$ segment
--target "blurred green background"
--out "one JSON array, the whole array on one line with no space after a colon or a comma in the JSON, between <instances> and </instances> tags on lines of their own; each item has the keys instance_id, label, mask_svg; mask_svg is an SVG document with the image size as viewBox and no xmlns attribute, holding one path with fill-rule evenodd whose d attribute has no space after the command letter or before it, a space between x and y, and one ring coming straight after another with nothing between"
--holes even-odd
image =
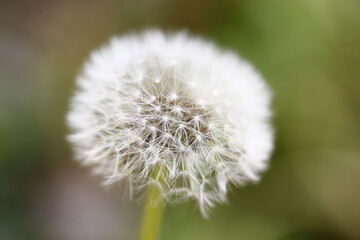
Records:
<instances>
[{"instance_id":1,"label":"blurred green background","mask_svg":"<svg viewBox=\"0 0 360 240\"><path fill-rule=\"evenodd\" d=\"M256 66L267 80L274 92L273 108L275 112L276 144L270 167L259 184L234 190L230 196L229 204L215 207L210 220L204 220L192 203L167 207L160 239L183 240L216 240L220 239L243 240L335 240L360 239L360 19L360 1L356 0L211 0L172 0L86 1L57 0L5 1L0 2L0 239L5 240L135 240L138 236L141 206L122 200L120 194L103 190L96 179L72 160L70 148L64 138L67 132L64 120L70 97L74 89L74 79L90 51L108 40L110 36L153 27L169 30L187 29L192 33L211 39L224 48L233 49Z\"/></svg>"}]
</instances>

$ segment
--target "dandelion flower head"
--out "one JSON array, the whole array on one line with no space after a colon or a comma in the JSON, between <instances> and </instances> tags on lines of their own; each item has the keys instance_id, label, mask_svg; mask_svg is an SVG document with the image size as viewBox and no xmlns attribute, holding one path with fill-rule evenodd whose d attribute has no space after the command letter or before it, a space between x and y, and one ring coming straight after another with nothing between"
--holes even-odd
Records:
<instances>
[{"instance_id":1,"label":"dandelion flower head","mask_svg":"<svg viewBox=\"0 0 360 240\"><path fill-rule=\"evenodd\" d=\"M202 39L191 37L184 32L169 34L154 30L142 33L113 38L110 42L92 53L77 80L77 89L71 101L68 122L71 132L68 138L74 147L76 158L80 163L87 165L96 173L104 178L104 184L113 185L119 182L126 182L130 194L141 192L151 185L158 187L163 202L174 202L192 199L196 201L204 216L215 203L225 202L230 185L240 185L258 181L262 172L266 169L272 148L272 132L269 120L271 113L269 106L271 97L269 89L262 78L250 64L232 52L221 50L211 43Z\"/></svg>"}]
</instances>

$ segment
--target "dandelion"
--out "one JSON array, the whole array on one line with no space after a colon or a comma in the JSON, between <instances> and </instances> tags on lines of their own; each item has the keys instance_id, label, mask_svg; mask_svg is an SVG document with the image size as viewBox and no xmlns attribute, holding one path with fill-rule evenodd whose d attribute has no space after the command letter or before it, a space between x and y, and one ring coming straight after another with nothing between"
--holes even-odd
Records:
<instances>
[{"instance_id":1,"label":"dandelion","mask_svg":"<svg viewBox=\"0 0 360 240\"><path fill-rule=\"evenodd\" d=\"M71 108L68 115L68 123L71 129L68 139L73 144L76 157L80 163L90 166L93 171L103 177L105 185L113 185L121 181L126 182L130 193L135 194L151 187L156 189L159 201L166 203L184 201L190 199L194 199L205 217L213 204L225 202L230 185L240 185L258 181L262 172L266 169L272 148L272 131L269 121L271 113L269 106L271 94L267 85L251 65L231 52L220 50L210 42L189 36L185 33L165 34L159 31L148 31L141 34L113 38L109 43L93 53L77 80L77 89L71 101Z\"/></svg>"}]
</instances>

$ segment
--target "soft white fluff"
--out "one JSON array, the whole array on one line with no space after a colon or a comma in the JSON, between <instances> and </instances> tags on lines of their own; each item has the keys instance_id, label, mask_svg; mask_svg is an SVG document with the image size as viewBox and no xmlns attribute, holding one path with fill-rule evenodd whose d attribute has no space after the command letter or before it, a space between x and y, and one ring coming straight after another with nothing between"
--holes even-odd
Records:
<instances>
[{"instance_id":1,"label":"soft white fluff","mask_svg":"<svg viewBox=\"0 0 360 240\"><path fill-rule=\"evenodd\" d=\"M189 37L186 33L166 34L159 31L148 31L142 34L117 37L92 54L77 81L78 88L71 102L71 108L68 115L68 121L71 131L68 139L73 144L77 158L81 163L92 166L95 172L103 176L107 185L126 180L130 193L141 191L152 183L160 189L164 202L191 199L196 199L203 214L217 202L225 202L229 184L239 185L259 180L259 174L266 169L268 159L272 149L272 131L269 120L271 114L269 106L271 95L269 89L261 77L248 62L237 57L234 53L221 50L209 42L198 38Z\"/></svg>"}]
</instances>

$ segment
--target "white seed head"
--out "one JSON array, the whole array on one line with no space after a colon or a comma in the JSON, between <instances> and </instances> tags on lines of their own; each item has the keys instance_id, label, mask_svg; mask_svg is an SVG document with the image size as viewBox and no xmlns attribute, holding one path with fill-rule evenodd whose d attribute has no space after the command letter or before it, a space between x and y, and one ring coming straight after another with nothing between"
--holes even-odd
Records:
<instances>
[{"instance_id":1,"label":"white seed head","mask_svg":"<svg viewBox=\"0 0 360 240\"><path fill-rule=\"evenodd\" d=\"M238 58L235 54L220 50L212 44L199 38L193 38L184 33L166 34L159 31L149 31L142 34L113 38L109 43L93 53L77 80L78 87L71 101L71 108L68 115L68 123L72 132L67 139L73 144L76 157L81 163L91 166L94 172L104 177L105 184L112 185L120 181L128 181L130 193L141 191L153 184L159 188L164 202L170 202L192 199L196 200L203 214L217 202L224 202L230 184L239 185L258 180L261 172L266 169L268 159L272 149L272 132L269 120L271 114L269 106L271 95L267 86L261 77L248 62Z\"/></svg>"}]
</instances>

